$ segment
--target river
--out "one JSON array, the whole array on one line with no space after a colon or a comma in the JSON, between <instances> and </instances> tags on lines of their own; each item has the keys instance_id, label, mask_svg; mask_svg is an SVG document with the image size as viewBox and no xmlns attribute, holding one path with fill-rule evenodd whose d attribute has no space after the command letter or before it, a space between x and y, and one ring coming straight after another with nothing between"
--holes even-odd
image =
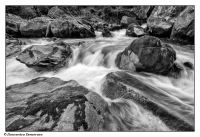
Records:
<instances>
[{"instance_id":1,"label":"river","mask_svg":"<svg viewBox=\"0 0 200 137\"><path fill-rule=\"evenodd\" d=\"M66 42L71 42L84 41L87 43L82 45L72 47L73 51L73 58L70 60L68 68L63 68L57 72L51 72L39 73L23 64L19 62L13 58L6 60L6 86L25 82L37 77L41 76L50 77L57 77L63 80L67 81L72 79L75 80L82 85L96 92L101 95L101 86L103 79L109 72L123 71L118 69L115 65L115 58L117 54L125 49L135 38L131 37L125 36L125 30L118 31L113 31L114 37L110 38L105 38L101 36L101 32L96 32L97 38L77 39L61 39ZM167 106L172 110L176 110L176 112L180 114L189 123L194 126L194 70L190 70L183 66L184 70L179 79L176 79L154 74L147 73L148 77L144 75L140 75L139 73L131 74L132 75L145 84L150 85L169 97L166 99L160 98L160 102ZM177 57L177 62L182 63L188 61L194 64L194 50L186 48L172 44L171 46L175 49ZM23 50L28 47L32 45L46 44L52 42L45 38L39 39L21 39L27 43L27 44L22 47ZM168 104L168 102L175 101L181 103L184 107L187 107L183 114L183 107L179 107ZM148 125L153 125L143 117L142 121ZM136 111L137 107L133 105L132 106ZM104 97L109 103L110 100ZM163 130L168 130L168 129L163 127ZM153 131L155 129L148 129Z\"/></svg>"}]
</instances>

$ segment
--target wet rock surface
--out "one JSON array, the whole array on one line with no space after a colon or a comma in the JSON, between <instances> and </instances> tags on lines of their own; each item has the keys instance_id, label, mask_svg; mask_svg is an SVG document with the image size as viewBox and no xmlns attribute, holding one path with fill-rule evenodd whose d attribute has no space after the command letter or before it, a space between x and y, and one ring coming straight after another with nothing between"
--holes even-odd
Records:
<instances>
[{"instance_id":1,"label":"wet rock surface","mask_svg":"<svg viewBox=\"0 0 200 137\"><path fill-rule=\"evenodd\" d=\"M125 16L123 16L121 21L121 25L123 28L127 28L130 24L134 23L138 25L139 25L139 24L136 18Z\"/></svg>"},{"instance_id":2,"label":"wet rock surface","mask_svg":"<svg viewBox=\"0 0 200 137\"><path fill-rule=\"evenodd\" d=\"M148 27L149 29L149 33L152 35L159 37L170 37L171 32L173 25L176 20L176 19L181 12L187 7L185 6L155 6L155 7L150 16L147 20Z\"/></svg>"},{"instance_id":3,"label":"wet rock surface","mask_svg":"<svg viewBox=\"0 0 200 137\"><path fill-rule=\"evenodd\" d=\"M190 62L185 62L182 64L188 68L192 69L193 70L194 69L194 65Z\"/></svg>"},{"instance_id":4,"label":"wet rock surface","mask_svg":"<svg viewBox=\"0 0 200 137\"><path fill-rule=\"evenodd\" d=\"M176 79L180 78L181 76L182 71L183 73L184 67L180 64L175 62L172 66L173 67L171 67L165 72L161 74L163 75L175 78Z\"/></svg>"},{"instance_id":5,"label":"wet rock surface","mask_svg":"<svg viewBox=\"0 0 200 137\"><path fill-rule=\"evenodd\" d=\"M141 71L149 72L157 74L162 74L166 72L169 68L173 66L174 62L176 59L176 53L172 47L165 43L164 43L159 39L155 37L149 36L144 36L135 40L122 52L118 54L115 60L115 65L121 69L140 72Z\"/></svg>"},{"instance_id":6,"label":"wet rock surface","mask_svg":"<svg viewBox=\"0 0 200 137\"><path fill-rule=\"evenodd\" d=\"M63 17L56 19L57 20L51 22L51 31L55 37L62 38L82 38L95 37L95 34L94 29L91 25L85 24L79 20L74 18Z\"/></svg>"},{"instance_id":7,"label":"wet rock surface","mask_svg":"<svg viewBox=\"0 0 200 137\"><path fill-rule=\"evenodd\" d=\"M19 37L21 36L19 28L21 23L25 21L27 21L23 19L18 16L11 14L6 14L6 34L7 34L13 37Z\"/></svg>"},{"instance_id":8,"label":"wet rock surface","mask_svg":"<svg viewBox=\"0 0 200 137\"><path fill-rule=\"evenodd\" d=\"M23 44L21 40L14 38L8 38L10 39L6 39L6 58L10 58L18 55L21 51L21 45Z\"/></svg>"},{"instance_id":9,"label":"wet rock surface","mask_svg":"<svg viewBox=\"0 0 200 137\"><path fill-rule=\"evenodd\" d=\"M8 6L6 7L7 13L8 13L16 15L24 19L30 19L34 18L38 16L37 13L37 12L34 7L35 6Z\"/></svg>"},{"instance_id":10,"label":"wet rock surface","mask_svg":"<svg viewBox=\"0 0 200 137\"><path fill-rule=\"evenodd\" d=\"M69 131L97 131L101 130L102 120L103 122L102 116L104 109L107 105L105 101L97 94L91 91L80 85L75 81L63 81L57 78L50 78L40 77L27 82L22 84L18 84L10 86L6 88L6 131Z\"/></svg>"},{"instance_id":11,"label":"wet rock surface","mask_svg":"<svg viewBox=\"0 0 200 137\"><path fill-rule=\"evenodd\" d=\"M102 94L107 97L113 99L122 98L129 99L141 106L145 109L151 112L156 116L160 118L170 129L180 131L194 131L194 127L189 123L187 121L185 118L182 118L170 112L171 110L165 108L167 107L163 107L163 102L159 102L160 99L156 99L156 95L155 97L154 94L160 94L160 97L166 98L167 100L167 96L156 89L153 88L149 85L147 85L142 82L133 76L125 72L114 72L107 74L101 88L102 90ZM184 106L178 103L179 104L175 104L180 107L180 106L184 108ZM169 102L168 106L169 105L174 102ZM182 113L184 113L184 109Z\"/></svg>"},{"instance_id":12,"label":"wet rock surface","mask_svg":"<svg viewBox=\"0 0 200 137\"><path fill-rule=\"evenodd\" d=\"M147 19L150 15L155 6L134 6L131 8L131 12L134 12L136 16L137 19L139 20L143 20Z\"/></svg>"},{"instance_id":13,"label":"wet rock surface","mask_svg":"<svg viewBox=\"0 0 200 137\"><path fill-rule=\"evenodd\" d=\"M24 22L20 24L20 32L23 37L28 37L35 38L40 37L38 38L42 37L45 37L47 33L47 28L48 24L52 21L50 18L44 17L38 17L36 18L35 18L31 20Z\"/></svg>"},{"instance_id":14,"label":"wet rock surface","mask_svg":"<svg viewBox=\"0 0 200 137\"><path fill-rule=\"evenodd\" d=\"M70 47L71 46L66 43L61 41L59 41L52 44L42 45L34 45L26 49L22 52L19 55L16 59L27 66L33 68L38 71L46 70L47 71L51 70L55 70L66 65L69 60L72 56L72 51Z\"/></svg>"},{"instance_id":15,"label":"wet rock surface","mask_svg":"<svg viewBox=\"0 0 200 137\"><path fill-rule=\"evenodd\" d=\"M172 29L172 32L170 38L174 40L187 43L194 44L194 18L195 14L194 11L194 7L192 6L187 6L187 8L183 11L181 12L177 18L177 20L176 20Z\"/></svg>"}]
</instances>

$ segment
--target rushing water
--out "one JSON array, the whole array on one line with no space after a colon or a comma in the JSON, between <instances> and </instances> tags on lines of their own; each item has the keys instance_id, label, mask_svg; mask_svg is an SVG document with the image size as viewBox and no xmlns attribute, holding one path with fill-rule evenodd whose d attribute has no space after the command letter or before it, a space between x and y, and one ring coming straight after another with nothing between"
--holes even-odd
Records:
<instances>
[{"instance_id":1,"label":"rushing water","mask_svg":"<svg viewBox=\"0 0 200 137\"><path fill-rule=\"evenodd\" d=\"M39 73L23 64L15 60L15 58L9 59L6 60L6 86L18 83L22 83L28 81L32 79L40 76L53 77L57 77L63 80L67 81L72 79L75 80L82 85L96 92L101 95L101 86L103 79L107 74L111 72L120 71L115 65L114 61L117 54L125 49L135 38L125 36L125 30L122 30L113 32L114 36L113 38L103 38L100 32L96 32L97 38L79 39L61 39L66 42L71 42L84 41L87 43L80 46L76 46L72 47L73 51L73 58L70 60L68 68L64 68L57 72L53 72ZM146 95L147 97L157 99L159 103L174 113L181 117L185 120L192 125L194 125L194 71L188 69L183 66L184 70L179 79L175 79L163 76L147 73L148 77L144 75L136 74L130 74L133 76L144 83L144 84L149 85L157 91L159 91L159 94L156 93L149 95ZM147 131L167 131L169 130L158 117L153 116L150 112L146 111L141 107L130 101L123 99L110 100L104 97L111 107L109 111L108 119L112 119L113 123L109 125L112 131L118 130ZM194 64L194 50L186 49L182 47L174 45L170 45L175 49L177 56L177 62L182 63L188 61ZM23 39L21 40L26 41L27 45L23 46L22 49L23 50L33 44L46 44L52 42L47 39ZM160 94L167 96L167 98L161 98ZM124 126L116 127L120 124ZM117 119L123 119L121 120L114 121ZM120 110L116 110L117 107ZM121 113L115 113L119 111ZM144 91L139 91L145 93Z\"/></svg>"}]
</instances>

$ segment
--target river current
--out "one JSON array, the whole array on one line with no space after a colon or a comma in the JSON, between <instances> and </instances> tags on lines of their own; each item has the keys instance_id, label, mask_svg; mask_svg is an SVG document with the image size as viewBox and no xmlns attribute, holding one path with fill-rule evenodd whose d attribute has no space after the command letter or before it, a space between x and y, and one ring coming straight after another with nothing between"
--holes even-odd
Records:
<instances>
[{"instance_id":1,"label":"river current","mask_svg":"<svg viewBox=\"0 0 200 137\"><path fill-rule=\"evenodd\" d=\"M57 72L51 72L39 73L23 64L19 62L14 58L8 59L6 61L6 86L26 82L34 78L42 76L49 77L57 77L65 81L72 80L76 80L80 84L96 92L102 96L101 91L101 85L104 80L104 78L109 72L124 71L118 69L115 65L115 59L117 54L122 51L136 38L125 36L125 30L118 31L113 31L114 37L110 38L106 38L102 37L101 32L96 32L97 38L77 39L62 39L63 41L68 42L72 42L85 41L85 44L78 46L73 46L73 56L69 63L68 68L63 68ZM184 70L181 75L181 78L176 79L154 74L148 73L148 77L139 73L129 74L131 75L144 83L144 84L149 85L161 93L167 96L167 98L162 98L156 93L153 95L146 95L158 100L162 105L175 113L186 121L190 124L194 126L194 70L190 70L183 66ZM130 123L133 131L166 131L170 130L158 118L153 116L149 112L145 111L139 106L128 100L122 99L111 100L105 97L102 97L112 106L114 102L116 106L120 104L123 107L121 116L124 114L134 122ZM183 63L187 61L194 64L194 50L185 48L174 44L170 45L175 49L177 58L176 62ZM38 39L20 39L27 43L21 48L23 50L32 45L47 44L52 42L45 38ZM116 125L112 125L112 130L115 131L117 130L115 126ZM174 105L177 101L180 105ZM124 128L125 131L129 129Z\"/></svg>"}]
</instances>

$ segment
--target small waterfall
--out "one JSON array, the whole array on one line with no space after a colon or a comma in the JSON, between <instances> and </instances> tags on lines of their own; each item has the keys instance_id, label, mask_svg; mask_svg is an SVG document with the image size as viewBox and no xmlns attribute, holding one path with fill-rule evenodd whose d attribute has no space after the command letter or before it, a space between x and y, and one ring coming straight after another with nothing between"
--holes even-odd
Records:
<instances>
[{"instance_id":1,"label":"small waterfall","mask_svg":"<svg viewBox=\"0 0 200 137\"><path fill-rule=\"evenodd\" d=\"M86 41L79 46L72 46L73 56L69 63L69 68L63 68L57 72L51 72L39 73L23 64L15 60L15 58L9 59L6 60L6 86L25 82L40 76L51 77L57 77L63 80L67 81L72 79L75 80L82 85L98 93L107 101L109 105L105 113L106 121L110 122L104 128L114 131L166 131L171 130L157 117L156 117L148 111L143 109L140 105L125 99L118 99L112 100L102 96L101 90L100 88L105 76L111 72L121 71L115 65L115 59L118 53L124 50L135 38L125 36L125 30L113 31L114 37L110 38L104 38L101 36L101 32L96 32L97 36L96 38L79 39L61 39L66 42ZM194 115L194 70L190 70L183 66L184 70L180 78L176 79L149 73L145 73L149 76L139 74L129 74L131 75L144 83L156 89L155 91L160 91L160 93L155 93L147 96L158 100L163 106L168 107L172 111L185 118L193 124L194 124L193 119L189 119L190 115ZM182 63L187 61L194 64L194 51L186 50L183 48L172 45L177 54L177 62ZM32 45L41 45L53 42L47 39L22 39L27 43L21 48L24 49ZM183 104L179 107L172 105L178 102L178 103ZM162 94L168 97L164 98L158 95ZM143 91L138 91L147 94L149 94Z\"/></svg>"}]
</instances>

